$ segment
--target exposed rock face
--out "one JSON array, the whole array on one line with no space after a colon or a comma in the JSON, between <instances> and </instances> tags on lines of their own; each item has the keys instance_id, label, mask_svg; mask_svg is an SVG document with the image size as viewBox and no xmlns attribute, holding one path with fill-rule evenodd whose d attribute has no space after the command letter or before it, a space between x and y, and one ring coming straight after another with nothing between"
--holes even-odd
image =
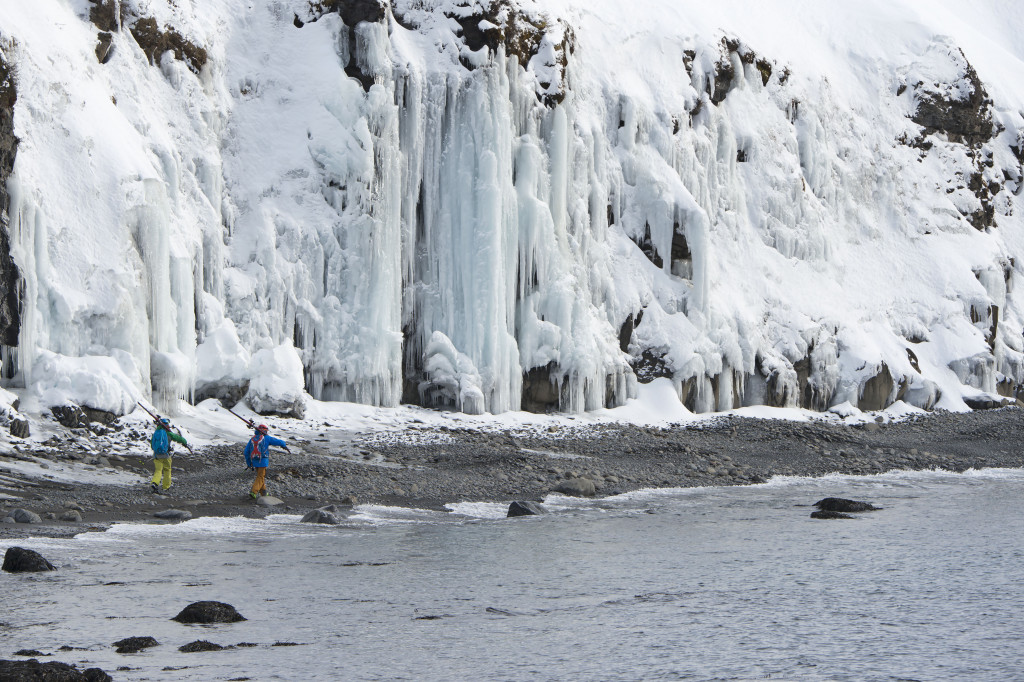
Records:
<instances>
[{"instance_id":1,"label":"exposed rock face","mask_svg":"<svg viewBox=\"0 0 1024 682\"><path fill-rule=\"evenodd\" d=\"M858 406L861 410L867 411L882 410L893 403L894 380L888 367L883 361L879 373L865 382L861 394Z\"/></svg>"},{"instance_id":2,"label":"exposed rock face","mask_svg":"<svg viewBox=\"0 0 1024 682\"><path fill-rule=\"evenodd\" d=\"M552 412L558 410L559 400L559 389L557 384L551 376L558 370L554 362L542 367L535 367L524 373L523 378L523 391L521 407L524 411L539 413Z\"/></svg>"},{"instance_id":3,"label":"exposed rock face","mask_svg":"<svg viewBox=\"0 0 1024 682\"><path fill-rule=\"evenodd\" d=\"M230 408L235 406L245 397L249 390L249 382L245 381L240 383L212 383L198 384L194 394L194 402L198 403L211 398L217 399L224 407Z\"/></svg>"},{"instance_id":4,"label":"exposed rock face","mask_svg":"<svg viewBox=\"0 0 1024 682\"><path fill-rule=\"evenodd\" d=\"M112 682L112 678L100 668L90 668L80 672L75 666L55 661L41 663L34 658L27 661L20 661L0 660L0 678L6 682Z\"/></svg>"},{"instance_id":5,"label":"exposed rock face","mask_svg":"<svg viewBox=\"0 0 1024 682\"><path fill-rule=\"evenodd\" d=\"M10 547L5 554L2 570L10 573L29 572L36 572L53 571L57 569L36 551L18 547ZM4 677L0 674L0 678Z\"/></svg>"},{"instance_id":6,"label":"exposed rock face","mask_svg":"<svg viewBox=\"0 0 1024 682\"><path fill-rule=\"evenodd\" d=\"M858 512L871 511L881 509L866 502L849 500L842 498L835 498L829 497L818 501L814 504L820 511L835 512Z\"/></svg>"},{"instance_id":7,"label":"exposed rock face","mask_svg":"<svg viewBox=\"0 0 1024 682\"><path fill-rule=\"evenodd\" d=\"M186 624L232 623L246 620L232 605L214 601L201 601L193 603L186 607L176 616L172 620Z\"/></svg>"},{"instance_id":8,"label":"exposed rock face","mask_svg":"<svg viewBox=\"0 0 1024 682\"><path fill-rule=\"evenodd\" d=\"M158 646L159 642L154 638L150 636L136 636L119 640L112 645L116 647L116 653L136 653L146 648Z\"/></svg>"},{"instance_id":9,"label":"exposed rock face","mask_svg":"<svg viewBox=\"0 0 1024 682\"><path fill-rule=\"evenodd\" d=\"M4 53L0 49L0 345L14 347L18 345L20 326L21 279L19 270L10 253L9 219L10 199L8 192L8 180L13 170L19 140L14 134L14 109L17 97L15 78L5 59ZM3 376L13 375L13 370L5 367Z\"/></svg>"},{"instance_id":10,"label":"exposed rock face","mask_svg":"<svg viewBox=\"0 0 1024 682\"><path fill-rule=\"evenodd\" d=\"M30 435L30 428L28 420L24 419L15 419L11 421L9 428L10 433L13 437L22 438L28 438Z\"/></svg>"},{"instance_id":11,"label":"exposed rock face","mask_svg":"<svg viewBox=\"0 0 1024 682\"><path fill-rule=\"evenodd\" d=\"M546 509L540 504L530 501L513 501L509 507L506 518L535 515L541 515L547 513Z\"/></svg>"},{"instance_id":12,"label":"exposed rock face","mask_svg":"<svg viewBox=\"0 0 1024 682\"><path fill-rule=\"evenodd\" d=\"M106 63L112 55L111 44L113 38L112 34L126 28L147 56L151 64L156 64L164 53L171 52L176 60L183 61L194 73L199 73L207 61L207 52L204 48L186 39L173 27L160 27L154 18L137 14L132 7L124 5L116 0L89 0L94 4L90 11L90 19L100 31L97 37L96 55L99 63Z\"/></svg>"},{"instance_id":13,"label":"exposed rock face","mask_svg":"<svg viewBox=\"0 0 1024 682\"><path fill-rule=\"evenodd\" d=\"M68 428L87 428L90 420L81 407L74 405L62 405L49 407L54 418L62 425Z\"/></svg>"}]
</instances>

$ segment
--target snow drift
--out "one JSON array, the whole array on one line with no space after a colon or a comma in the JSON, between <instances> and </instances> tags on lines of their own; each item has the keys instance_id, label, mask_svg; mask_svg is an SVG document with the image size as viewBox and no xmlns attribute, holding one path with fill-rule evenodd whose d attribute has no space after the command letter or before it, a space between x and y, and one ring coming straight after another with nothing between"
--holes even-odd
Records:
<instances>
[{"instance_id":1,"label":"snow drift","mask_svg":"<svg viewBox=\"0 0 1024 682\"><path fill-rule=\"evenodd\" d=\"M1020 42L1024 9L1000 0L972 3L868 0L849 7L806 0L767 4L660 1L637 6L581 0L273 0L77 0L5 4L0 12L0 358L6 383L121 410L131 395L126 379L161 403L214 396L268 411L301 411L301 395L389 406L408 402L475 412L579 410L622 404L641 382L666 377L691 411L725 410L744 405L882 408L900 399L923 408L992 404L1024 382L1024 308L1016 284L1024 264L1024 225L1017 203L1024 179L1024 91Z\"/></svg>"}]
</instances>

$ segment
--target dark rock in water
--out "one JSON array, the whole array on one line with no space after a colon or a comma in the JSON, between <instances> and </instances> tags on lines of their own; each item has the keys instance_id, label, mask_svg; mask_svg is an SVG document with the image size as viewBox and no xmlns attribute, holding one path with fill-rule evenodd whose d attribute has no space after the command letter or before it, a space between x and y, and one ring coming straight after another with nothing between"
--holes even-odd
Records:
<instances>
[{"instance_id":1,"label":"dark rock in water","mask_svg":"<svg viewBox=\"0 0 1024 682\"><path fill-rule=\"evenodd\" d=\"M217 651L223 650L225 647L221 645L204 640L197 640L179 647L179 651L189 653L194 652Z\"/></svg>"},{"instance_id":2,"label":"dark rock in water","mask_svg":"<svg viewBox=\"0 0 1024 682\"><path fill-rule=\"evenodd\" d=\"M537 503L529 501L513 501L510 505L507 514L507 518L514 517L534 515L539 515L547 513L546 509L541 505Z\"/></svg>"},{"instance_id":3,"label":"dark rock in water","mask_svg":"<svg viewBox=\"0 0 1024 682\"><path fill-rule=\"evenodd\" d=\"M41 517L37 514L28 510L18 508L11 511L9 514L17 523L34 524L38 524L42 523Z\"/></svg>"},{"instance_id":4,"label":"dark rock in water","mask_svg":"<svg viewBox=\"0 0 1024 682\"><path fill-rule=\"evenodd\" d=\"M192 518L191 512L182 510L172 509L168 509L153 513L154 517L166 520L188 520Z\"/></svg>"},{"instance_id":5,"label":"dark rock in water","mask_svg":"<svg viewBox=\"0 0 1024 682\"><path fill-rule=\"evenodd\" d=\"M116 653L136 653L146 648L158 646L159 642L154 638L150 636L137 636L123 639L118 641L113 644L116 648Z\"/></svg>"},{"instance_id":6,"label":"dark rock in water","mask_svg":"<svg viewBox=\"0 0 1024 682\"><path fill-rule=\"evenodd\" d=\"M2 570L10 573L29 572L39 572L56 570L54 566L37 552L27 549L19 547L10 547L5 553Z\"/></svg>"},{"instance_id":7,"label":"dark rock in water","mask_svg":"<svg viewBox=\"0 0 1024 682\"><path fill-rule=\"evenodd\" d=\"M833 511L816 511L811 513L811 518L818 519L852 519L856 517L841 512Z\"/></svg>"},{"instance_id":8,"label":"dark rock in water","mask_svg":"<svg viewBox=\"0 0 1024 682\"><path fill-rule=\"evenodd\" d=\"M100 668L90 668L83 671L78 670L75 666L55 661L42 663L35 659L23 661L0 660L0 680L7 682L112 682L112 678Z\"/></svg>"},{"instance_id":9,"label":"dark rock in water","mask_svg":"<svg viewBox=\"0 0 1024 682\"><path fill-rule=\"evenodd\" d=\"M279 647L284 647L299 646L299 644L295 642L281 641L277 641L270 646Z\"/></svg>"},{"instance_id":10,"label":"dark rock in water","mask_svg":"<svg viewBox=\"0 0 1024 682\"><path fill-rule=\"evenodd\" d=\"M309 512L302 517L301 522L308 523L312 523L332 525L336 525L340 523L338 517L333 513L325 508L318 508Z\"/></svg>"},{"instance_id":11,"label":"dark rock in water","mask_svg":"<svg viewBox=\"0 0 1024 682\"><path fill-rule=\"evenodd\" d=\"M43 657L51 655L37 650L31 649L21 649L14 653L15 656L36 657L43 656Z\"/></svg>"},{"instance_id":12,"label":"dark rock in water","mask_svg":"<svg viewBox=\"0 0 1024 682\"><path fill-rule=\"evenodd\" d=\"M30 435L30 431L29 422L24 419L15 419L11 421L9 428L10 433L13 437L22 438L28 438Z\"/></svg>"},{"instance_id":13,"label":"dark rock in water","mask_svg":"<svg viewBox=\"0 0 1024 682\"><path fill-rule=\"evenodd\" d=\"M593 497L596 493L596 486L592 480L585 478L574 478L563 482L556 487L554 491L570 496L583 497Z\"/></svg>"},{"instance_id":14,"label":"dark rock in water","mask_svg":"<svg viewBox=\"0 0 1024 682\"><path fill-rule=\"evenodd\" d=\"M840 498L829 497L818 501L813 505L822 511L847 512L858 512L871 511L881 509L865 502L856 501Z\"/></svg>"},{"instance_id":15,"label":"dark rock in water","mask_svg":"<svg viewBox=\"0 0 1024 682\"><path fill-rule=\"evenodd\" d=\"M186 607L176 616L172 620L186 624L232 623L247 620L238 613L234 607L229 604L215 601L201 601L193 603Z\"/></svg>"}]
</instances>

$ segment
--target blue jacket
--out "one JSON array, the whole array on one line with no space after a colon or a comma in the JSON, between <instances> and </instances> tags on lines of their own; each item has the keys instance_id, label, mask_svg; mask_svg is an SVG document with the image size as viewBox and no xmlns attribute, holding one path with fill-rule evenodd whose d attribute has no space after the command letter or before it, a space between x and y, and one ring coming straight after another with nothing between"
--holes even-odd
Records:
<instances>
[{"instance_id":1,"label":"blue jacket","mask_svg":"<svg viewBox=\"0 0 1024 682\"><path fill-rule=\"evenodd\" d=\"M268 452L270 445L278 446L287 449L287 444L282 440L266 435L256 433L248 442L245 448L244 453L246 465L257 468L269 466L269 456Z\"/></svg>"},{"instance_id":2,"label":"blue jacket","mask_svg":"<svg viewBox=\"0 0 1024 682\"><path fill-rule=\"evenodd\" d=\"M171 440L179 442L187 446L186 440L178 434L160 427L155 430L151 439L151 447L153 451L153 455L155 459L165 459L172 456L170 442Z\"/></svg>"}]
</instances>

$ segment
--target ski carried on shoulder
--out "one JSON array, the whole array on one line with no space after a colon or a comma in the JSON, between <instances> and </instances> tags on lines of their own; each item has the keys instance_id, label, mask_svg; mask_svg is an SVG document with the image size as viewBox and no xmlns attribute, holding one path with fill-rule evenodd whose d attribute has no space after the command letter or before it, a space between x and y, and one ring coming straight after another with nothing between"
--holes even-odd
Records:
<instances>
[{"instance_id":1,"label":"ski carried on shoulder","mask_svg":"<svg viewBox=\"0 0 1024 682\"><path fill-rule=\"evenodd\" d=\"M153 420L158 426L162 426L163 424L162 420L163 418L153 412L140 402L136 404L141 407ZM171 428L175 433L185 439L178 428L172 425ZM186 449L193 455L195 454L191 445L185 443Z\"/></svg>"}]
</instances>

